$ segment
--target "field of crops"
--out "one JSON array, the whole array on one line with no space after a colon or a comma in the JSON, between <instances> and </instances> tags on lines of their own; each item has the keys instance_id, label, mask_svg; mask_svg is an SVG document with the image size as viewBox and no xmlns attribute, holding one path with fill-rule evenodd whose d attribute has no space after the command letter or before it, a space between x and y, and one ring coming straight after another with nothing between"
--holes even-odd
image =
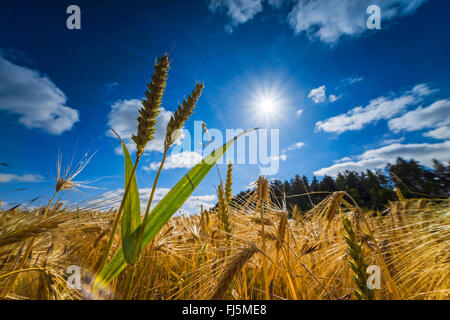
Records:
<instances>
[{"instance_id":1,"label":"field of crops","mask_svg":"<svg viewBox=\"0 0 450 320\"><path fill-rule=\"evenodd\" d=\"M450 290L448 273L449 259L448 249L450 216L448 203L438 203L424 199L406 200L391 203L389 209L381 215L374 212L361 212L344 193L334 193L308 213L294 213L293 219L288 219L285 212L265 203L256 189L253 198L246 203L229 209L230 232L226 232L221 215L214 211L205 211L200 215L172 217L144 251L136 266L129 266L101 290L91 290L111 229L115 211L98 212L87 209L70 210L57 205L50 207L46 218L42 219L42 211L26 212L20 211L0 212L0 289L6 299L255 299L448 299ZM67 268L72 265L80 266L82 288L78 291L67 284ZM380 274L379 289L367 290L367 267L371 265L379 266ZM35 244L21 269L17 269L19 258L32 238ZM118 234L114 242L113 252L120 246L120 238ZM13 286L7 285L13 280L12 275L16 275Z\"/></svg>"}]
</instances>

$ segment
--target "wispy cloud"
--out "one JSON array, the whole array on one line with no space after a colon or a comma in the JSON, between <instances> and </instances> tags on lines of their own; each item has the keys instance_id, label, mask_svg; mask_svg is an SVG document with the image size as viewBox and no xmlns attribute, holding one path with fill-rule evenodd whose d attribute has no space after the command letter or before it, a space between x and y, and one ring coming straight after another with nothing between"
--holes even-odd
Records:
<instances>
[{"instance_id":1,"label":"wispy cloud","mask_svg":"<svg viewBox=\"0 0 450 320\"><path fill-rule=\"evenodd\" d=\"M271 161L286 161L288 157L287 158L287 153L301 148L305 146L305 143L303 142L297 142L286 148L282 150L280 155L271 157Z\"/></svg>"},{"instance_id":2,"label":"wispy cloud","mask_svg":"<svg viewBox=\"0 0 450 320\"><path fill-rule=\"evenodd\" d=\"M193 167L202 160L202 156L196 152L188 151L177 153L171 155L167 157L163 167L166 171L168 169L183 168L191 168ZM142 168L147 171L158 170L159 166L160 166L160 162L153 162L148 165Z\"/></svg>"},{"instance_id":3,"label":"wispy cloud","mask_svg":"<svg viewBox=\"0 0 450 320\"><path fill-rule=\"evenodd\" d=\"M412 131L430 128L440 127L450 125L450 99L446 99L444 100L439 100L424 108L420 107L414 110L410 111L399 117L389 120L388 124L390 129L395 132L404 131Z\"/></svg>"},{"instance_id":4,"label":"wispy cloud","mask_svg":"<svg viewBox=\"0 0 450 320\"><path fill-rule=\"evenodd\" d=\"M43 181L43 177L41 175L33 174L26 174L22 175L10 174L0 173L0 183L17 182L39 182Z\"/></svg>"},{"instance_id":5,"label":"wispy cloud","mask_svg":"<svg viewBox=\"0 0 450 320\"><path fill-rule=\"evenodd\" d=\"M0 52L0 109L15 114L19 115L18 122L30 129L40 129L50 134L59 135L68 130L72 129L73 125L79 121L79 112L76 110L65 105L67 101L67 97L48 77L41 75L38 71L17 65L5 59Z\"/></svg>"},{"instance_id":6,"label":"wispy cloud","mask_svg":"<svg viewBox=\"0 0 450 320\"><path fill-rule=\"evenodd\" d=\"M344 172L346 170L361 172L370 169L382 168L388 163L394 163L398 157L404 158L405 160L414 159L427 166L431 166L433 158L444 162L449 161L450 147L450 141L444 141L446 142L431 144L427 143L415 144L402 144L396 143L376 149L369 150L358 156L354 157L355 160L348 160L337 163L329 167L323 168L314 172L315 175L320 176L328 175L335 176L340 172Z\"/></svg>"},{"instance_id":7,"label":"wispy cloud","mask_svg":"<svg viewBox=\"0 0 450 320\"><path fill-rule=\"evenodd\" d=\"M349 157L345 157L340 159L334 160L333 161L334 163L338 163L347 162L353 160Z\"/></svg>"},{"instance_id":8,"label":"wispy cloud","mask_svg":"<svg viewBox=\"0 0 450 320\"><path fill-rule=\"evenodd\" d=\"M226 27L227 32L231 33L234 27L240 24L242 24L250 20L257 14L263 10L262 0L209 0L209 9L214 13L224 11L226 11L226 14L231 18L231 22ZM277 1L270 1L275 4Z\"/></svg>"},{"instance_id":9,"label":"wispy cloud","mask_svg":"<svg viewBox=\"0 0 450 320\"><path fill-rule=\"evenodd\" d=\"M424 133L424 136L429 137L436 139L442 139L440 140L450 139L450 126L444 126Z\"/></svg>"},{"instance_id":10,"label":"wispy cloud","mask_svg":"<svg viewBox=\"0 0 450 320\"><path fill-rule=\"evenodd\" d=\"M285 150L290 151L296 150L301 148L306 145L305 144L304 142L297 142L293 144L288 148Z\"/></svg>"},{"instance_id":11,"label":"wispy cloud","mask_svg":"<svg viewBox=\"0 0 450 320\"><path fill-rule=\"evenodd\" d=\"M405 137L401 137L399 138L387 139L383 141L382 140L382 145L388 145L396 143L400 143L404 141L405 139Z\"/></svg>"},{"instance_id":12,"label":"wispy cloud","mask_svg":"<svg viewBox=\"0 0 450 320\"><path fill-rule=\"evenodd\" d=\"M329 99L330 102L332 103L337 101L341 99L342 97L342 95L339 95L337 96L333 94L330 94Z\"/></svg>"},{"instance_id":13,"label":"wispy cloud","mask_svg":"<svg viewBox=\"0 0 450 320\"><path fill-rule=\"evenodd\" d=\"M339 134L348 131L360 130L365 126L383 119L386 120L390 119L404 111L408 106L417 104L422 101L422 97L432 93L433 91L423 84L415 86L411 91L408 91L398 97L379 97L370 101L368 105L364 107L356 107L347 112L316 123L316 130L328 132L333 132Z\"/></svg>"},{"instance_id":14,"label":"wispy cloud","mask_svg":"<svg viewBox=\"0 0 450 320\"><path fill-rule=\"evenodd\" d=\"M379 5L382 13L381 17L383 22L389 21L407 15L412 14L427 0L387 0L377 1L369 0L347 1L325 0L316 1L298 0L268 0L267 3L274 8L279 8L284 5L289 6L289 13L286 19L296 35L304 33L311 39L317 39L328 44L335 44L343 37L354 37L359 36L367 31L366 21L368 16L366 12L369 5L375 4ZM224 12L229 16L231 20L226 29L231 33L234 27L247 22L264 10L264 0L209 0L208 4L209 8L213 13Z\"/></svg>"},{"instance_id":15,"label":"wispy cloud","mask_svg":"<svg viewBox=\"0 0 450 320\"><path fill-rule=\"evenodd\" d=\"M183 205L178 212L178 214L192 214L199 213L201 205L204 209L208 209L214 206L217 198L215 194L206 194L204 195L194 195L188 198L188 199ZM93 200L88 203L93 207L99 207L106 209L117 207L120 203L124 190L122 189L111 190L97 197L98 200ZM150 188L139 188L139 195L142 214L146 208L149 197L152 189ZM156 188L151 208L152 209L159 203L170 190L169 188Z\"/></svg>"},{"instance_id":16,"label":"wispy cloud","mask_svg":"<svg viewBox=\"0 0 450 320\"><path fill-rule=\"evenodd\" d=\"M352 85L356 83L360 82L364 80L364 77L360 76L361 77L350 77L346 78L341 81L343 85Z\"/></svg>"},{"instance_id":17,"label":"wispy cloud","mask_svg":"<svg viewBox=\"0 0 450 320\"><path fill-rule=\"evenodd\" d=\"M298 0L289 15L288 20L295 33L306 33L310 39L318 39L326 43L333 44L337 42L341 37L348 36L358 36L367 31L366 20L368 16L366 13L368 6L374 4L373 0L343 1L328 0L312 1ZM379 5L382 13L381 17L383 21L388 21L398 17L414 13L416 10L426 0L386 0L382 1L377 1L375 4Z\"/></svg>"},{"instance_id":18,"label":"wispy cloud","mask_svg":"<svg viewBox=\"0 0 450 320\"><path fill-rule=\"evenodd\" d=\"M287 159L287 155L283 153L284 154L282 154L278 156L273 156L270 158L271 162L278 161L286 161Z\"/></svg>"}]
</instances>

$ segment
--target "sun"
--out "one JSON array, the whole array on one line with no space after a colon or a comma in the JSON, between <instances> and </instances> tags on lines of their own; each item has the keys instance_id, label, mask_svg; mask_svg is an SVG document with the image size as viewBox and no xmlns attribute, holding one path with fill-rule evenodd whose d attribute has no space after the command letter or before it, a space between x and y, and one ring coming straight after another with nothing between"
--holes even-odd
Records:
<instances>
[{"instance_id":1,"label":"sun","mask_svg":"<svg viewBox=\"0 0 450 320\"><path fill-rule=\"evenodd\" d=\"M287 100L285 95L274 85L270 86L264 86L260 85L255 88L251 93L251 98L249 102L251 112L254 117L265 122L269 123L273 123L277 121L281 117L286 110L285 109Z\"/></svg>"},{"instance_id":2,"label":"sun","mask_svg":"<svg viewBox=\"0 0 450 320\"><path fill-rule=\"evenodd\" d=\"M248 121L251 125L269 127L276 127L290 120L289 113L292 109L292 81L287 75L280 72L272 71L249 75L241 82L245 84L240 87L239 93L245 113L243 120Z\"/></svg>"},{"instance_id":3,"label":"sun","mask_svg":"<svg viewBox=\"0 0 450 320\"><path fill-rule=\"evenodd\" d=\"M262 112L265 114L270 114L275 111L276 107L276 101L269 97L262 97L260 100L259 104Z\"/></svg>"}]
</instances>

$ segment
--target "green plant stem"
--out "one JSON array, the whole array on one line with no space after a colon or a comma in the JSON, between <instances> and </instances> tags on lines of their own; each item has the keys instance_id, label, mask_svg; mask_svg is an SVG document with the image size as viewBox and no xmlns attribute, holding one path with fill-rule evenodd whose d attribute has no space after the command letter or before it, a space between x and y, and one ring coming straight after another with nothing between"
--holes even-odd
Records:
<instances>
[{"instance_id":1,"label":"green plant stem","mask_svg":"<svg viewBox=\"0 0 450 320\"><path fill-rule=\"evenodd\" d=\"M136 272L137 266L136 264L132 266L132 272L129 276L128 278L128 282L126 286L127 290L126 296L126 300L130 300L131 296L132 289L134 277Z\"/></svg>"},{"instance_id":2,"label":"green plant stem","mask_svg":"<svg viewBox=\"0 0 450 320\"><path fill-rule=\"evenodd\" d=\"M110 249L114 240L115 234L117 230L119 223L124 207L130 188L134 176L140 159L142 155L137 155L135 163L131 173L127 184L125 190L119 209L119 210L115 218L113 226L104 254L102 258L101 263L98 269L99 272L103 269L106 264Z\"/></svg>"},{"instance_id":3,"label":"green plant stem","mask_svg":"<svg viewBox=\"0 0 450 320\"><path fill-rule=\"evenodd\" d=\"M231 219L230 214L229 205L227 201L225 201L227 210L227 214L229 222L230 227L230 231L231 235L233 233L233 229L231 223ZM218 175L220 184L223 185L223 183L218 165L217 166L217 162L215 165ZM205 131L205 134L207 137L210 145L212 145L212 140L208 132L209 131ZM233 240L234 242L234 239Z\"/></svg>"},{"instance_id":4,"label":"green plant stem","mask_svg":"<svg viewBox=\"0 0 450 320\"><path fill-rule=\"evenodd\" d=\"M167 155L168 148L165 147L163 157L156 176L153 184L152 189L147 205L140 231L137 246L138 250L135 250L135 256L133 261L136 261L138 256L141 252L141 248L143 236L147 221L154 195L157 184ZM136 265L133 265L133 269L131 277L129 278L129 282L127 286L127 293L126 298L130 299L131 289L136 269Z\"/></svg>"},{"instance_id":5,"label":"green plant stem","mask_svg":"<svg viewBox=\"0 0 450 320\"><path fill-rule=\"evenodd\" d=\"M141 251L140 248L142 243L144 231L145 229L150 211L151 206L155 191L159 178L161 172L166 158L168 149L166 148L165 148L162 160L153 184L150 196L148 201L146 210L144 216L143 221L139 235L138 246L139 250L136 250L135 253L136 254Z\"/></svg>"},{"instance_id":6,"label":"green plant stem","mask_svg":"<svg viewBox=\"0 0 450 320\"><path fill-rule=\"evenodd\" d=\"M148 201L147 207L146 210L144 217L143 225L143 229L145 228L146 220L150 211L151 204L153 199L157 183L165 161L167 154L168 149L165 149L164 152L163 157L156 176L154 181L150 197ZM141 232L142 234L144 233L142 232Z\"/></svg>"}]
</instances>

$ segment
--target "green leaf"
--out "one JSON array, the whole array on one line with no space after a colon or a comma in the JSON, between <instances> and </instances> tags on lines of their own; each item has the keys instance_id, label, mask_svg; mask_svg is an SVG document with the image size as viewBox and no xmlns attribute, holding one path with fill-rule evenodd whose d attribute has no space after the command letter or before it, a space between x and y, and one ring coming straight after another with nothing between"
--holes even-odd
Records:
<instances>
[{"instance_id":1,"label":"green leaf","mask_svg":"<svg viewBox=\"0 0 450 320\"><path fill-rule=\"evenodd\" d=\"M139 254L136 250L138 245L139 233L141 225L141 217L139 192L135 174L133 174L132 180L127 198L124 204L123 214L121 224L122 245L125 261L129 264L135 264ZM133 162L124 142L121 140L125 161L125 186L127 186L133 170Z\"/></svg>"},{"instance_id":2,"label":"green leaf","mask_svg":"<svg viewBox=\"0 0 450 320\"><path fill-rule=\"evenodd\" d=\"M148 216L148 221L145 227L142 244L143 249L156 235L173 214L182 206L199 184L206 176L215 164L226 152L229 147L241 136L255 129L251 129L244 132L235 137L220 148L219 148L206 157L186 174L166 195L155 207ZM94 289L99 289L103 288L115 278L127 265L124 256L124 249L121 247L111 260L100 273L97 277L94 284Z\"/></svg>"}]
</instances>

